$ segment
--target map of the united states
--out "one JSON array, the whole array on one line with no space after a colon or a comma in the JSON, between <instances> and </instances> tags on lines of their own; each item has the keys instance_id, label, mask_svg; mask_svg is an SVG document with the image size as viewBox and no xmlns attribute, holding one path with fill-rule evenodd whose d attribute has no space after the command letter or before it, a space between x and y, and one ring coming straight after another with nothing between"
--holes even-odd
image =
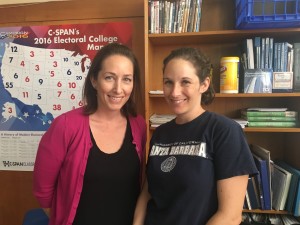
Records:
<instances>
[{"instance_id":1,"label":"map of the united states","mask_svg":"<svg viewBox=\"0 0 300 225\"><path fill-rule=\"evenodd\" d=\"M1 115L0 130L47 130L54 118L62 113L78 107L82 106L82 89L84 81L91 63L87 55L77 55L72 51L61 49L45 49L25 46L13 43L5 43L4 54L0 56L1 63L2 61L0 84L0 95Z\"/></svg>"}]
</instances>

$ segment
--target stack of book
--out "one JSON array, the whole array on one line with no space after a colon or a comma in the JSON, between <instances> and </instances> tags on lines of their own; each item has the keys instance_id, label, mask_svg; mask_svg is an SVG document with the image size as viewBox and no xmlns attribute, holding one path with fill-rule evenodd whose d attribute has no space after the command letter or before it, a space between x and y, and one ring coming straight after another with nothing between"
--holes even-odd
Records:
<instances>
[{"instance_id":1,"label":"stack of book","mask_svg":"<svg viewBox=\"0 0 300 225\"><path fill-rule=\"evenodd\" d=\"M166 33L171 33L194 32L199 32L200 28L201 12L202 4L202 0L178 0L174 1L162 0L148 0L149 16L148 20L149 22L149 33L153 34Z\"/></svg>"},{"instance_id":2,"label":"stack of book","mask_svg":"<svg viewBox=\"0 0 300 225\"><path fill-rule=\"evenodd\" d=\"M300 221L295 216L287 214L273 214L261 213L257 213L243 212L242 217L242 221L241 225L252 225L256 224L256 225L260 224L271 225L300 225Z\"/></svg>"},{"instance_id":3,"label":"stack of book","mask_svg":"<svg viewBox=\"0 0 300 225\"><path fill-rule=\"evenodd\" d=\"M242 72L239 79L245 81L240 83L240 92L245 93L250 93L295 92L299 91L300 84L299 73L299 65L300 47L299 43L279 42L275 42L273 37L257 37L245 39L242 44L241 67Z\"/></svg>"},{"instance_id":4,"label":"stack of book","mask_svg":"<svg viewBox=\"0 0 300 225\"><path fill-rule=\"evenodd\" d=\"M282 128L299 127L299 126L298 112L296 111L288 110L287 108L247 108L241 110L241 118L246 120L248 121L247 126L250 127L278 127Z\"/></svg>"},{"instance_id":5,"label":"stack of book","mask_svg":"<svg viewBox=\"0 0 300 225\"><path fill-rule=\"evenodd\" d=\"M167 114L153 114L150 118L150 126L154 128L160 126L160 125L169 121L170 121L176 117L175 115Z\"/></svg>"},{"instance_id":6,"label":"stack of book","mask_svg":"<svg viewBox=\"0 0 300 225\"><path fill-rule=\"evenodd\" d=\"M298 218L300 215L300 170L281 160L277 160L273 161L271 158L271 152L261 146L252 144L250 147L256 166L259 172L258 174L249 178L245 199L244 208L249 210L254 209L270 210L272 209L280 211L284 210Z\"/></svg>"}]
</instances>

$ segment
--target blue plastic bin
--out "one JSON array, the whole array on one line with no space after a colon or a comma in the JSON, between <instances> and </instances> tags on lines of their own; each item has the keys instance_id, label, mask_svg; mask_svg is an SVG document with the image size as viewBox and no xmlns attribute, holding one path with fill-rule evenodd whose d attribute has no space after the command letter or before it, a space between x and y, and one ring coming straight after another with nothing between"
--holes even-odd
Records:
<instances>
[{"instance_id":1,"label":"blue plastic bin","mask_svg":"<svg viewBox=\"0 0 300 225\"><path fill-rule=\"evenodd\" d=\"M236 29L249 29L272 28L298 27L300 27L300 0L236 0Z\"/></svg>"}]
</instances>

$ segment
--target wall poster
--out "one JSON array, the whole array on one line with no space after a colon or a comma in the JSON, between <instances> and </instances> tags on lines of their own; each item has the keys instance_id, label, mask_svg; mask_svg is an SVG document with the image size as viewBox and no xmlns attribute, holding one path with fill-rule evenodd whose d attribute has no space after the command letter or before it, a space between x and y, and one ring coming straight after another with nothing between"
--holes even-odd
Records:
<instances>
[{"instance_id":1,"label":"wall poster","mask_svg":"<svg viewBox=\"0 0 300 225\"><path fill-rule=\"evenodd\" d=\"M114 22L111 23L34 26L0 28L0 125L0 170L32 171L34 164L37 148L41 137L48 128L55 117L74 108L82 106L81 96L83 84L92 60L98 50L103 46L112 42L119 42L132 48L132 24L127 22Z\"/></svg>"}]
</instances>

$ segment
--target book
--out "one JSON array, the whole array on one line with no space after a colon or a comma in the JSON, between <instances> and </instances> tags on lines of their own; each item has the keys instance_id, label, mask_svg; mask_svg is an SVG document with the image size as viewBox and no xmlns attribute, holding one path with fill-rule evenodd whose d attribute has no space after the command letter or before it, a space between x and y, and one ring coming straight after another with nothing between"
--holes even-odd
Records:
<instances>
[{"instance_id":1,"label":"book","mask_svg":"<svg viewBox=\"0 0 300 225\"><path fill-rule=\"evenodd\" d=\"M252 210L252 209L249 196L248 190L246 190L245 199L245 208L251 210Z\"/></svg>"},{"instance_id":2,"label":"book","mask_svg":"<svg viewBox=\"0 0 300 225\"><path fill-rule=\"evenodd\" d=\"M291 178L292 174L278 165L274 164L273 163L272 183L272 207L276 210L284 210L287 199L288 193L290 186Z\"/></svg>"},{"instance_id":3,"label":"book","mask_svg":"<svg viewBox=\"0 0 300 225\"><path fill-rule=\"evenodd\" d=\"M258 107L253 107L245 109L248 111L268 111L266 112L271 111L287 111L287 108L274 108Z\"/></svg>"},{"instance_id":4,"label":"book","mask_svg":"<svg viewBox=\"0 0 300 225\"><path fill-rule=\"evenodd\" d=\"M176 117L175 115L169 114L155 114L151 115L149 119L150 121L151 127L157 127L162 124L167 122L170 121Z\"/></svg>"},{"instance_id":5,"label":"book","mask_svg":"<svg viewBox=\"0 0 300 225\"><path fill-rule=\"evenodd\" d=\"M267 69L269 68L269 63L268 65L269 61L269 47L270 49L269 44L269 39L271 38L267 37L265 39L265 53L264 57L265 55L264 64L264 68Z\"/></svg>"},{"instance_id":6,"label":"book","mask_svg":"<svg viewBox=\"0 0 300 225\"><path fill-rule=\"evenodd\" d=\"M202 9L202 0L198 0L197 3L196 15L195 18L196 16L195 21L195 28L194 32L199 32L201 23Z\"/></svg>"},{"instance_id":7,"label":"book","mask_svg":"<svg viewBox=\"0 0 300 225\"><path fill-rule=\"evenodd\" d=\"M294 50L293 69L293 92L300 92L300 43L294 43L293 46Z\"/></svg>"},{"instance_id":8,"label":"book","mask_svg":"<svg viewBox=\"0 0 300 225\"><path fill-rule=\"evenodd\" d=\"M188 21L187 28L187 32L192 32L193 30L193 24L194 20L193 22L195 15L194 17L196 6L196 1L198 0L191 0L190 7L191 5L191 8L189 12Z\"/></svg>"},{"instance_id":9,"label":"book","mask_svg":"<svg viewBox=\"0 0 300 225\"><path fill-rule=\"evenodd\" d=\"M255 52L254 57L255 55L254 59L255 57L255 68L259 69L260 68L261 54L261 37L255 37L254 40L254 46Z\"/></svg>"},{"instance_id":10,"label":"book","mask_svg":"<svg viewBox=\"0 0 300 225\"><path fill-rule=\"evenodd\" d=\"M287 211L292 213L296 216L300 216L300 170L299 170L295 168L283 161L278 161L274 161L283 168L288 171L292 174L290 186L290 188L287 199L286 209Z\"/></svg>"},{"instance_id":11,"label":"book","mask_svg":"<svg viewBox=\"0 0 300 225\"><path fill-rule=\"evenodd\" d=\"M267 160L264 160L258 156L254 153L253 152L253 157L258 170L259 170L259 172L261 183L260 183L264 201L264 205L260 205L264 208L262 209L269 210L272 208L271 197L271 188L268 169L268 164Z\"/></svg>"},{"instance_id":12,"label":"book","mask_svg":"<svg viewBox=\"0 0 300 225\"><path fill-rule=\"evenodd\" d=\"M273 74L271 69L245 69L244 71L243 78L244 82L243 83L243 92L246 93L272 93Z\"/></svg>"},{"instance_id":13,"label":"book","mask_svg":"<svg viewBox=\"0 0 300 225\"><path fill-rule=\"evenodd\" d=\"M261 208L260 203L260 202L257 191L256 187L253 176L248 178L247 190L250 202L251 208L252 209L257 209Z\"/></svg>"},{"instance_id":14,"label":"book","mask_svg":"<svg viewBox=\"0 0 300 225\"><path fill-rule=\"evenodd\" d=\"M265 205L264 200L262 187L260 173L257 174L253 176L255 182L257 193L258 198L260 203L260 208L263 210L265 210Z\"/></svg>"},{"instance_id":15,"label":"book","mask_svg":"<svg viewBox=\"0 0 300 225\"><path fill-rule=\"evenodd\" d=\"M248 121L252 122L256 121L260 122L264 122L281 121L298 121L298 117L293 117L277 116L242 116L242 118Z\"/></svg>"},{"instance_id":16,"label":"book","mask_svg":"<svg viewBox=\"0 0 300 225\"><path fill-rule=\"evenodd\" d=\"M151 90L150 89L149 94L154 94L163 95L163 91L161 90Z\"/></svg>"},{"instance_id":17,"label":"book","mask_svg":"<svg viewBox=\"0 0 300 225\"><path fill-rule=\"evenodd\" d=\"M248 121L247 127L279 127L286 128L299 127L299 122L297 121Z\"/></svg>"},{"instance_id":18,"label":"book","mask_svg":"<svg viewBox=\"0 0 300 225\"><path fill-rule=\"evenodd\" d=\"M242 128L245 128L248 123L248 121L246 119L242 118L233 118L233 120L239 124Z\"/></svg>"},{"instance_id":19,"label":"book","mask_svg":"<svg viewBox=\"0 0 300 225\"><path fill-rule=\"evenodd\" d=\"M247 40L246 38L247 53L248 65L248 69L252 69L256 68L254 66L254 52L253 43L253 39L249 38Z\"/></svg>"},{"instance_id":20,"label":"book","mask_svg":"<svg viewBox=\"0 0 300 225\"><path fill-rule=\"evenodd\" d=\"M272 208L272 201L271 190L272 192L271 185L271 162L270 151L260 146L256 145L250 145L250 149L251 149L254 160L258 170L259 170L260 174L262 190L263 194L264 201L264 205L266 210L271 210Z\"/></svg>"},{"instance_id":21,"label":"book","mask_svg":"<svg viewBox=\"0 0 300 225\"><path fill-rule=\"evenodd\" d=\"M291 215L281 215L281 219L282 219L284 225L300 225L300 221L298 219Z\"/></svg>"},{"instance_id":22,"label":"book","mask_svg":"<svg viewBox=\"0 0 300 225\"><path fill-rule=\"evenodd\" d=\"M274 52L273 48L274 50L274 38L269 38L269 61L268 65L269 67L267 68L272 69L273 69L273 64Z\"/></svg>"},{"instance_id":23,"label":"book","mask_svg":"<svg viewBox=\"0 0 300 225\"><path fill-rule=\"evenodd\" d=\"M265 117L269 116L274 117L298 117L298 112L296 111L288 111L290 110L284 111L250 111L243 109L241 110L241 114L242 116L251 117L261 117L259 116Z\"/></svg>"},{"instance_id":24,"label":"book","mask_svg":"<svg viewBox=\"0 0 300 225\"><path fill-rule=\"evenodd\" d=\"M265 68L265 38L261 38L261 64L260 68L263 69Z\"/></svg>"},{"instance_id":25,"label":"book","mask_svg":"<svg viewBox=\"0 0 300 225\"><path fill-rule=\"evenodd\" d=\"M293 90L293 72L273 72L273 80L272 89L272 93L281 93L292 92Z\"/></svg>"},{"instance_id":26,"label":"book","mask_svg":"<svg viewBox=\"0 0 300 225\"><path fill-rule=\"evenodd\" d=\"M281 220L281 215L277 214L268 214L268 218L272 225L283 225L282 218Z\"/></svg>"}]
</instances>

